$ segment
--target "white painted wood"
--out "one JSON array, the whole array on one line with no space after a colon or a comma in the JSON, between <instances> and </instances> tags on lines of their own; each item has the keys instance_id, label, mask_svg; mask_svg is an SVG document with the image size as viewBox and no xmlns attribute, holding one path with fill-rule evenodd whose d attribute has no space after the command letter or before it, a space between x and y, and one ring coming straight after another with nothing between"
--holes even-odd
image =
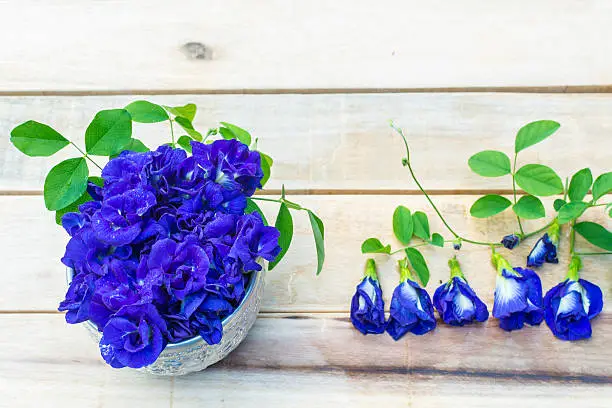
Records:
<instances>
[{"instance_id":1,"label":"white painted wood","mask_svg":"<svg viewBox=\"0 0 612 408\"><path fill-rule=\"evenodd\" d=\"M503 150L511 156L516 130L530 121L547 118L562 123L561 129L547 141L521 152L518 163L539 162L552 166L563 178L588 165L595 174L610 170L610 153L612 149L612 94L518 94L426 93L417 94L264 95L216 95L150 96L145 98L164 104L184 104L193 100L199 107L195 126L203 131L223 121L240 124L260 139L259 147L274 158L275 164L268 188L279 189L283 183L290 189L344 189L353 190L376 189L417 189L400 162L404 154L402 141L388 126L389 119L393 119L404 128L411 141L413 166L426 188L434 190L511 189L510 177L484 178L473 174L466 163L471 155L483 149ZM47 171L61 159L78 153L70 146L53 158L28 158L16 150L8 139L11 129L22 122L32 119L48 124L82 145L85 129L97 111L122 106L143 96L87 97L0 97L0 190L41 190ZM135 125L133 134L152 147L170 140L168 123Z\"/></svg>"},{"instance_id":2,"label":"white painted wood","mask_svg":"<svg viewBox=\"0 0 612 408\"><path fill-rule=\"evenodd\" d=\"M127 407L144 405L153 407L234 406L337 406L342 403L363 407L384 403L388 406L437 406L455 404L480 407L513 407L518 403L550 407L572 407L578 399L584 407L606 407L612 395L611 378L612 355L606 341L611 334L612 327L610 317L602 316L593 322L598 335L588 342L569 343L555 340L544 326L506 334L490 324L460 328L443 327L423 337L408 335L396 343L388 336L363 336L351 327L345 315L300 314L301 319L288 319L281 315L270 318L259 318L244 343L223 362L200 373L174 379L153 377L132 371L111 369L102 362L96 346L83 328L66 325L60 315L0 315L0 390L3 396L0 406L13 407L47 406L86 407Z\"/></svg>"},{"instance_id":3,"label":"white painted wood","mask_svg":"<svg viewBox=\"0 0 612 408\"><path fill-rule=\"evenodd\" d=\"M99 2L72 0L46 2L25 0L0 2L0 38L4 39L0 54L1 91L50 90L140 90L344 88L396 88L506 86L591 85L612 83L612 47L612 5L604 0L517 1L511 2L497 0L484 5L477 0L445 1L388 0L292 1L267 0L249 4L236 0L182 1L180 8L171 2L154 0ZM186 51L182 47L189 42L202 43L208 49Z\"/></svg>"},{"instance_id":4,"label":"white painted wood","mask_svg":"<svg viewBox=\"0 0 612 408\"><path fill-rule=\"evenodd\" d=\"M393 237L391 224L392 214L396 206L402 204L413 210L424 210L430 217L431 230L442 233L446 238L450 237L423 198L418 196L292 196L291 199L317 212L325 224L327 257L325 267L319 277L315 277L316 263L315 250L309 222L305 214L294 213L295 235L290 249L284 261L267 276L267 285L263 302L263 312L304 311L347 311L356 283L361 279L363 264L366 257L360 254L361 241L372 236L393 244L394 249L400 247ZM3 286L11 290L0 290L0 310L55 310L66 290L63 266L60 262L68 237L44 208L42 197L0 196L0 244L4 255ZM510 211L486 220L469 218L469 208L478 196L439 196L434 198L454 228L472 239L497 241L517 227ZM457 254L469 281L485 303L492 307L495 274L490 264L490 250L486 247L477 247L464 243L464 248ZM612 256L586 257L583 277L600 285L607 300L612 286L612 276L609 272L612 262ZM423 249L431 271L430 293L448 277L447 259L456 253L449 245L443 249L427 247ZM565 276L567 257L567 237L563 234L560 265L545 264L539 271L545 290L553 286ZM380 273L387 305L398 278L394 262L381 255L376 257L380 264ZM532 238L513 252L502 250L516 266L525 265L525 258L536 239ZM588 211L584 218L599 221L611 229L612 223L600 207ZM262 203L269 220L273 220L278 209L273 203ZM525 221L525 230L532 231L545 224L544 221ZM585 251L598 251L579 237L576 248ZM545 202L548 213L552 217L552 199ZM605 302L605 310L612 310L609 302Z\"/></svg>"}]
</instances>

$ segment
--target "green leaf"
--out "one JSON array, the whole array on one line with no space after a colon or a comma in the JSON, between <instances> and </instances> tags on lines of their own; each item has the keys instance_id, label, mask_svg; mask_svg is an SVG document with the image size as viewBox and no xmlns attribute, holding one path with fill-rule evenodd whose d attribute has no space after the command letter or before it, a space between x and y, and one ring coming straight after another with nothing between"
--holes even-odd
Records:
<instances>
[{"instance_id":1,"label":"green leaf","mask_svg":"<svg viewBox=\"0 0 612 408\"><path fill-rule=\"evenodd\" d=\"M430 239L430 231L428 219L427 215L423 212L417 211L412 215L414 227L413 230L414 235L426 241Z\"/></svg>"},{"instance_id":2,"label":"green leaf","mask_svg":"<svg viewBox=\"0 0 612 408\"><path fill-rule=\"evenodd\" d=\"M577 218L582 215L589 206L587 203L581 202L570 202L561 207L558 214L558 221L560 224L564 224Z\"/></svg>"},{"instance_id":3,"label":"green leaf","mask_svg":"<svg viewBox=\"0 0 612 408\"><path fill-rule=\"evenodd\" d=\"M517 203L513 206L513 210L518 217L526 219L537 219L541 218L545 216L545 210L544 206L540 200L536 197L529 195L520 198Z\"/></svg>"},{"instance_id":4,"label":"green leaf","mask_svg":"<svg viewBox=\"0 0 612 408\"><path fill-rule=\"evenodd\" d=\"M317 255L317 270L316 274L319 275L322 269L324 262L325 257L324 236L324 227L323 223L317 215L312 212L313 211L308 210L308 213L314 237Z\"/></svg>"},{"instance_id":5,"label":"green leaf","mask_svg":"<svg viewBox=\"0 0 612 408\"><path fill-rule=\"evenodd\" d=\"M177 141L177 144L183 148L186 152L192 153L192 148L190 142L194 139L186 135L182 135L184 136L179 137Z\"/></svg>"},{"instance_id":6,"label":"green leaf","mask_svg":"<svg viewBox=\"0 0 612 408\"><path fill-rule=\"evenodd\" d=\"M117 153L110 156L109 156L111 159L117 157L124 151L141 152L146 152L151 150L146 146L145 146L143 142L135 138L131 138L128 144L122 147Z\"/></svg>"},{"instance_id":7,"label":"green leaf","mask_svg":"<svg viewBox=\"0 0 612 408\"><path fill-rule=\"evenodd\" d=\"M74 158L63 161L51 169L45 180L44 187L44 197L46 208L53 211L61 209L76 201L86 190L88 178L88 170L85 158Z\"/></svg>"},{"instance_id":8,"label":"green leaf","mask_svg":"<svg viewBox=\"0 0 612 408\"><path fill-rule=\"evenodd\" d=\"M368 238L362 243L361 250L362 254L371 253L381 253L390 254L391 250L390 245L383 246L380 240L376 238Z\"/></svg>"},{"instance_id":9,"label":"green leaf","mask_svg":"<svg viewBox=\"0 0 612 408\"><path fill-rule=\"evenodd\" d=\"M606 211L608 211L608 216L612 218L612 203L611 203L606 206Z\"/></svg>"},{"instance_id":10,"label":"green leaf","mask_svg":"<svg viewBox=\"0 0 612 408\"><path fill-rule=\"evenodd\" d=\"M166 110L177 117L181 117L187 119L190 123L194 120L197 108L195 104L190 103L183 106L174 107L164 106Z\"/></svg>"},{"instance_id":11,"label":"green leaf","mask_svg":"<svg viewBox=\"0 0 612 408\"><path fill-rule=\"evenodd\" d=\"M393 216L393 229L394 233L397 238L402 244L407 245L410 241L413 234L413 230L414 226L410 210L403 206L398 206L395 210Z\"/></svg>"},{"instance_id":12,"label":"green leaf","mask_svg":"<svg viewBox=\"0 0 612 408\"><path fill-rule=\"evenodd\" d=\"M603 249L608 251L612 251L612 233L600 225L592 222L581 222L574 225L575 231L585 238L590 243Z\"/></svg>"},{"instance_id":13,"label":"green leaf","mask_svg":"<svg viewBox=\"0 0 612 408\"><path fill-rule=\"evenodd\" d=\"M499 151L487 150L474 154L468 161L469 167L476 173L485 177L497 177L506 175L511 173L511 165L510 160L507 155Z\"/></svg>"},{"instance_id":14,"label":"green leaf","mask_svg":"<svg viewBox=\"0 0 612 408\"><path fill-rule=\"evenodd\" d=\"M178 117L178 115L175 119L176 123L178 123L185 131L191 137L195 140L198 141L202 141L202 137L201 133L194 129L193 125L190 120L183 117Z\"/></svg>"},{"instance_id":15,"label":"green leaf","mask_svg":"<svg viewBox=\"0 0 612 408\"><path fill-rule=\"evenodd\" d=\"M145 123L154 123L166 121L169 117L166 111L162 106L144 100L140 100L131 103L125 107L134 122Z\"/></svg>"},{"instance_id":16,"label":"green leaf","mask_svg":"<svg viewBox=\"0 0 612 408\"><path fill-rule=\"evenodd\" d=\"M435 246L442 247L444 246L444 238L438 233L433 233L432 236L430 243Z\"/></svg>"},{"instance_id":17,"label":"green leaf","mask_svg":"<svg viewBox=\"0 0 612 408\"><path fill-rule=\"evenodd\" d=\"M537 196L548 196L563 193L563 184L561 178L550 168L546 166L538 164L527 164L517 171L515 176L517 184L529 194Z\"/></svg>"},{"instance_id":18,"label":"green leaf","mask_svg":"<svg viewBox=\"0 0 612 408\"><path fill-rule=\"evenodd\" d=\"M252 214L250 213L256 212L260 215L263 221L266 226L269 225L269 224L265 216L265 215L258 205L250 197L248 198L247 199L247 205L245 209L245 213L248 214Z\"/></svg>"},{"instance_id":19,"label":"green leaf","mask_svg":"<svg viewBox=\"0 0 612 408\"><path fill-rule=\"evenodd\" d=\"M274 261L270 262L269 267L270 271L280 262L285 255L291 243L293 234L293 222L291 214L285 203L281 203L278 214L276 219L275 226L279 231L280 235L278 243L281 248L281 251Z\"/></svg>"},{"instance_id":20,"label":"green leaf","mask_svg":"<svg viewBox=\"0 0 612 408\"><path fill-rule=\"evenodd\" d=\"M100 187L103 187L104 185L104 179L100 177L94 176L90 176L89 178L88 176L88 181Z\"/></svg>"},{"instance_id":21,"label":"green leaf","mask_svg":"<svg viewBox=\"0 0 612 408\"><path fill-rule=\"evenodd\" d=\"M132 131L132 122L131 117L127 110L123 109L115 109L111 110L105 110L98 112L86 130L85 136L86 152L92 155L110 156L120 152L122 147L130 142Z\"/></svg>"},{"instance_id":22,"label":"green leaf","mask_svg":"<svg viewBox=\"0 0 612 408\"><path fill-rule=\"evenodd\" d=\"M80 205L93 200L86 190L76 201L63 208L56 211L55 219L57 224L61 226L61 220L64 214L72 212L77 212Z\"/></svg>"},{"instance_id":23,"label":"green leaf","mask_svg":"<svg viewBox=\"0 0 612 408\"><path fill-rule=\"evenodd\" d=\"M50 156L67 146L70 142L55 130L44 124L34 121L27 121L14 128L11 132L10 140L18 150L27 155L33 157L45 157Z\"/></svg>"},{"instance_id":24,"label":"green leaf","mask_svg":"<svg viewBox=\"0 0 612 408\"><path fill-rule=\"evenodd\" d=\"M573 175L569 185L568 194L570 201L582 201L586 195L593 182L592 174L590 169L586 168L580 170Z\"/></svg>"},{"instance_id":25,"label":"green leaf","mask_svg":"<svg viewBox=\"0 0 612 408\"><path fill-rule=\"evenodd\" d=\"M263 188L269 179L271 174L271 168L273 164L273 159L269 156L261 152L259 152L260 156L260 160L262 169L264 175L261 181L262 188Z\"/></svg>"},{"instance_id":26,"label":"green leaf","mask_svg":"<svg viewBox=\"0 0 612 408\"><path fill-rule=\"evenodd\" d=\"M554 121L548 120L541 120L539 121L532 122L522 127L517 134L515 142L515 152L517 153L528 147L540 142L544 140L554 133L560 128L560 124Z\"/></svg>"},{"instance_id":27,"label":"green leaf","mask_svg":"<svg viewBox=\"0 0 612 408\"><path fill-rule=\"evenodd\" d=\"M424 287L426 286L428 282L430 277L430 273L427 265L425 260L423 256L417 249L413 248L406 248L405 251L409 260L419 279Z\"/></svg>"},{"instance_id":28,"label":"green leaf","mask_svg":"<svg viewBox=\"0 0 612 408\"><path fill-rule=\"evenodd\" d=\"M235 137L237 139L248 146L250 146L251 142L251 136L249 132L235 125L225 122L220 122L223 126L229 130ZM220 130L223 129L222 127Z\"/></svg>"},{"instance_id":29,"label":"green leaf","mask_svg":"<svg viewBox=\"0 0 612 408\"><path fill-rule=\"evenodd\" d=\"M558 212L566 203L566 201L562 199L555 199L553 206L554 210Z\"/></svg>"},{"instance_id":30,"label":"green leaf","mask_svg":"<svg viewBox=\"0 0 612 408\"><path fill-rule=\"evenodd\" d=\"M491 194L490 195L486 195L480 198L474 203L470 209L470 213L473 217L480 218L487 218L497 214L503 211L511 205L511 201L506 198L499 195Z\"/></svg>"},{"instance_id":31,"label":"green leaf","mask_svg":"<svg viewBox=\"0 0 612 408\"><path fill-rule=\"evenodd\" d=\"M600 198L609 193L612 192L612 172L608 172L600 175L594 182L592 191L593 197L593 202L595 202Z\"/></svg>"}]
</instances>

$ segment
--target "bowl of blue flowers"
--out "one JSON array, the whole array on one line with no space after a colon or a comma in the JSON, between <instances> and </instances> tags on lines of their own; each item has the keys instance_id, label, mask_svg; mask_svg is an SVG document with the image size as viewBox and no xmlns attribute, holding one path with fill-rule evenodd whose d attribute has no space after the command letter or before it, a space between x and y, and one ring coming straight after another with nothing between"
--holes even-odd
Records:
<instances>
[{"instance_id":1,"label":"bowl of blue flowers","mask_svg":"<svg viewBox=\"0 0 612 408\"><path fill-rule=\"evenodd\" d=\"M245 339L259 312L267 270L272 270L284 256L291 241L293 222L290 210L307 212L313 229L320 271L323 260L323 223L313 212L287 199L284 190L280 198L255 197L269 179L273 160L257 149L257 143L246 130L227 122L203 135L194 129L195 104L173 107L138 100L124 108L100 111L85 131L85 151L45 124L29 120L13 129L10 139L18 149L29 156L49 156L72 144L82 155L61 162L51 169L45 181L44 194L46 208L56 212L56 220L70 236L61 261L67 269L68 289L58 308L70 324L82 323L99 345L101 357L111 367L141 369L152 374L179 375L202 370L224 358ZM151 150L140 140L132 137L132 122L143 123L170 122L170 142ZM270 201L279 204L275 225L270 227L256 200ZM175 140L175 126L187 133ZM103 165L91 156L108 157Z\"/></svg>"}]
</instances>

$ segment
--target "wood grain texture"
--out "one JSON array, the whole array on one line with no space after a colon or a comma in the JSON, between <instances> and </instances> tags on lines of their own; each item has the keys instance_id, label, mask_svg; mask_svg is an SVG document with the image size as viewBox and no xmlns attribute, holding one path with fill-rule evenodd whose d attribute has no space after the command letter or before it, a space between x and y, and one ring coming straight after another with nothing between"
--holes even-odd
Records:
<instances>
[{"instance_id":1,"label":"wood grain texture","mask_svg":"<svg viewBox=\"0 0 612 408\"><path fill-rule=\"evenodd\" d=\"M324 269L319 277L315 277L316 261L314 244L308 219L304 213L294 213L295 238L285 260L267 275L267 285L262 308L263 312L314 312L347 311L355 285L361 278L365 256L360 255L360 245L364 239L373 236L399 247L392 234L391 221L394 208L401 204L413 210L423 209L429 216L432 231L441 232L446 238L450 237L428 206L424 198L416 196L292 196L291 199L317 212L325 224L327 257ZM64 231L56 226L52 217L44 208L42 197L22 197L0 196L0 241L6 257L2 275L6 290L0 291L0 311L54 311L66 290L63 265L59 262L68 239ZM470 218L467 211L478 196L437 196L436 200L441 210L454 227L472 239L497 241L506 233L517 227L510 211L486 220ZM488 305L492 306L495 274L490 264L490 250L485 247L477 247L465 244L458 256L465 273L475 290ZM612 290L612 256L586 257L582 276L600 285L607 300ZM421 249L427 258L431 272L430 292L448 277L447 259L456 253L448 244L444 249L429 247ZM559 265L547 264L539 270L545 290L564 278L567 261L567 237L563 235ZM396 263L381 255L376 257L379 262L381 279L387 303L397 282ZM536 239L532 238L513 252L507 251L508 259L516 265L524 265L526 256ZM612 227L612 221L604 215L602 208L590 209L584 218L601 222L608 227ZM277 209L273 203L261 203L269 219L274 219ZM577 243L578 250L598 251L579 237ZM541 221L525 221L526 230L531 231L546 223ZM551 199L544 202L548 212L552 216ZM606 301L604 310L612 310L610 303Z\"/></svg>"},{"instance_id":2,"label":"wood grain texture","mask_svg":"<svg viewBox=\"0 0 612 408\"><path fill-rule=\"evenodd\" d=\"M267 0L249 4L236 0L182 1L181 7L159 0L96 2L73 0L51 2L30 1L0 2L0 15L5 16L0 27L0 38L5 38L0 57L0 87L3 91L96 90L173 90L353 88L404 88L502 86L595 85L612 84L612 48L608 40L612 34L612 5L604 0L579 1L570 0L530 2L523 0L517 2L495 1L484 7L477 0L419 2L395 0L289 1Z\"/></svg>"},{"instance_id":3,"label":"wood grain texture","mask_svg":"<svg viewBox=\"0 0 612 408\"><path fill-rule=\"evenodd\" d=\"M502 332L491 323L463 328L441 327L423 337L407 336L395 343L389 336L363 336L351 327L345 315L300 314L259 318L245 341L228 359L200 373L174 379L152 377L128 370L112 370L102 362L95 344L81 327L67 326L60 315L0 315L0 385L3 395L0 406L9 407L72 405L83 407L127 407L146 402L151 407L228 406L335 406L343 402L362 407L382 402L390 406L437 406L449 404L483 407L496 406L511 407L520 402L547 407L571 407L578 397L582 407L606 407L612 395L612 356L605 339L612 334L612 321L605 315L593 321L598 336L587 342L569 343L555 340L544 326L511 333Z\"/></svg>"},{"instance_id":4,"label":"wood grain texture","mask_svg":"<svg viewBox=\"0 0 612 408\"><path fill-rule=\"evenodd\" d=\"M612 94L506 94L427 93L419 94L261 95L216 95L148 96L144 97L163 104L183 104L193 100L199 108L195 123L200 130L218 126L218 121L228 121L245 127L260 139L259 146L276 160L268 188L279 189L283 183L290 189L316 189L360 192L364 190L417 190L400 162L404 154L401 139L387 126L390 118L404 128L410 140L414 167L426 188L433 190L509 190L511 186L510 178L483 178L472 173L467 165L468 158L479 150L494 149L512 153L515 134L520 127L531 121L545 118L557 120L562 126L558 133L543 143L521 152L518 163L539 162L552 166L563 178L588 165L596 175L610 170L610 152L612 148ZM94 96L90 97L0 97L0 190L41 190L48 170L62 158L74 156L77 152L70 145L53 158L28 158L15 149L8 139L11 129L24 121L33 119L50 125L82 146L85 129L97 111L124 106L140 96ZM170 140L168 123L144 125L135 123L134 135L152 147Z\"/></svg>"}]
</instances>

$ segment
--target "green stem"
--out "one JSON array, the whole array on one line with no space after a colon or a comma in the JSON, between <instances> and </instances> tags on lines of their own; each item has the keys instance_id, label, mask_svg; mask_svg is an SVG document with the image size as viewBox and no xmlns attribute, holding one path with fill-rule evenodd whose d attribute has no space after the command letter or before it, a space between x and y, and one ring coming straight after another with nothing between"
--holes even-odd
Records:
<instances>
[{"instance_id":1,"label":"green stem","mask_svg":"<svg viewBox=\"0 0 612 408\"><path fill-rule=\"evenodd\" d=\"M173 147L175 147L175 139L173 127L173 121L170 117L169 119L170 128L171 134L171 142Z\"/></svg>"},{"instance_id":2,"label":"green stem","mask_svg":"<svg viewBox=\"0 0 612 408\"><path fill-rule=\"evenodd\" d=\"M575 254L574 247L575 249L575 231L574 226L576 221L575 220L571 222L570 226L569 245L570 258L574 256Z\"/></svg>"},{"instance_id":3,"label":"green stem","mask_svg":"<svg viewBox=\"0 0 612 408\"><path fill-rule=\"evenodd\" d=\"M590 207L608 206L608 205L612 204L612 203L604 203L602 204L591 204Z\"/></svg>"},{"instance_id":4,"label":"green stem","mask_svg":"<svg viewBox=\"0 0 612 408\"><path fill-rule=\"evenodd\" d=\"M389 256L390 255L393 255L403 251L406 249L411 248L415 248L425 246L431 244L428 242L424 242L414 245L406 246L396 250L397 251L390 252ZM445 243L450 242L455 242L452 240L446 240L444 241Z\"/></svg>"},{"instance_id":5,"label":"green stem","mask_svg":"<svg viewBox=\"0 0 612 408\"><path fill-rule=\"evenodd\" d=\"M89 155L77 146L74 142L70 141L71 144L82 154L84 158L88 160L98 168L102 171L102 167L95 162Z\"/></svg>"},{"instance_id":6,"label":"green stem","mask_svg":"<svg viewBox=\"0 0 612 408\"><path fill-rule=\"evenodd\" d=\"M477 245L492 246L501 246L501 243L495 243L478 241L469 239L461 236L453 230L453 229L447 222L430 197L424 189L416 177L411 165L410 160L410 153L409 148L406 137L401 129L396 127L392 123L391 126L402 138L404 142L407 156L404 162L405 166L408 167L410 173L413 180L426 198L445 226L448 230L455 238L459 238L463 241Z\"/></svg>"},{"instance_id":7,"label":"green stem","mask_svg":"<svg viewBox=\"0 0 612 408\"><path fill-rule=\"evenodd\" d=\"M400 277L400 282L404 282L408 280L408 279L413 280L415 280L414 279L408 265L408 260L406 259L402 259L398 261L398 262Z\"/></svg>"},{"instance_id":8,"label":"green stem","mask_svg":"<svg viewBox=\"0 0 612 408\"><path fill-rule=\"evenodd\" d=\"M376 281L378 280L377 270L375 260L371 258L367 259L364 270L364 276L368 277Z\"/></svg>"},{"instance_id":9,"label":"green stem","mask_svg":"<svg viewBox=\"0 0 612 408\"><path fill-rule=\"evenodd\" d=\"M612 252L575 252L575 255L580 256L590 256L607 255L612 255Z\"/></svg>"},{"instance_id":10,"label":"green stem","mask_svg":"<svg viewBox=\"0 0 612 408\"><path fill-rule=\"evenodd\" d=\"M516 167L518 153L515 153L514 158L512 173L512 177L513 195L514 205L518 204L517 203L516 181L515 179ZM520 217L516 215L517 220L520 231L521 237L519 238L524 239L525 237L525 232L524 232Z\"/></svg>"},{"instance_id":11,"label":"green stem","mask_svg":"<svg viewBox=\"0 0 612 408\"><path fill-rule=\"evenodd\" d=\"M554 220L544 226L534 231L523 235L522 240L526 239L543 231L549 228L554 222Z\"/></svg>"},{"instance_id":12,"label":"green stem","mask_svg":"<svg viewBox=\"0 0 612 408\"><path fill-rule=\"evenodd\" d=\"M276 199L272 199L252 196L251 198L252 200L261 201L273 202L278 203L282 203L286 204L289 208L292 208L296 210L303 210L308 211L308 209L303 207L298 204L288 200L284 198Z\"/></svg>"}]
</instances>

